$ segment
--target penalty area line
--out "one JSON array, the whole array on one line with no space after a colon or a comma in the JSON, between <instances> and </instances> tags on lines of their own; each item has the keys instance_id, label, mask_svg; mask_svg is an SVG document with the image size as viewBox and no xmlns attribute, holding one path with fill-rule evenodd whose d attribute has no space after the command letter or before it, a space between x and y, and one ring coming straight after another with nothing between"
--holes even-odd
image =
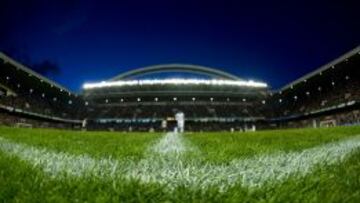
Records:
<instances>
[{"instance_id":1,"label":"penalty area line","mask_svg":"<svg viewBox=\"0 0 360 203\"><path fill-rule=\"evenodd\" d=\"M178 154L176 155L182 154L189 151L193 151L194 147L189 144L184 138L184 135L179 133L173 132L167 132L164 137L157 142L154 146L151 146L149 151L158 154L163 155Z\"/></svg>"},{"instance_id":2,"label":"penalty area line","mask_svg":"<svg viewBox=\"0 0 360 203\"><path fill-rule=\"evenodd\" d=\"M62 152L58 152L17 143L7 139L0 137L0 150L6 154L17 157L25 161L33 166L41 169L44 173L49 175L54 178L64 178L68 177L83 178L97 178L110 180L119 179L138 180L143 183L156 183L165 185L171 190L179 186L184 186L190 189L207 189L211 187L217 187L221 191L226 191L228 188L238 184L243 187L254 188L259 188L269 183L273 184L282 182L291 176L302 177L311 173L317 166L321 166L335 164L342 161L352 153L360 148L360 136L353 137L303 150L289 153L282 152L264 155L259 155L254 157L234 160L227 164L216 165L208 163L199 163L196 159L192 160L182 160L181 156L165 158L160 154L160 156L151 155L139 161L125 160L119 160L107 158L95 159L86 154L82 155L74 155ZM174 135L170 135L163 138L154 148L156 149L160 148L160 153L176 152L181 152L182 146ZM168 144L174 143L180 145L174 148L168 149L156 146L167 146L163 143Z\"/></svg>"}]
</instances>

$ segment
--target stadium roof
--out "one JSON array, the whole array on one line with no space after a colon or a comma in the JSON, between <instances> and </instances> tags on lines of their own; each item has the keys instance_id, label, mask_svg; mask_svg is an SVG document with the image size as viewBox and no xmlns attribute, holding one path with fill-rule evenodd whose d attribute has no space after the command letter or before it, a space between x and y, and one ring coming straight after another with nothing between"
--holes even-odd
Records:
<instances>
[{"instance_id":1,"label":"stadium roof","mask_svg":"<svg viewBox=\"0 0 360 203\"><path fill-rule=\"evenodd\" d=\"M16 67L16 68L20 69L25 72L29 74L29 76L34 76L38 78L42 81L47 83L59 89L59 90L67 92L69 94L77 95L66 88L55 82L38 73L23 65L11 58L5 54L1 52L0 53L0 60L1 58L4 62L5 63L9 63Z\"/></svg>"},{"instance_id":2,"label":"stadium roof","mask_svg":"<svg viewBox=\"0 0 360 203\"><path fill-rule=\"evenodd\" d=\"M236 86L243 87L266 88L268 84L261 82L257 82L250 80L244 80L240 78L235 75L213 68L195 65L183 64L163 64L161 65L157 65L140 68L128 71L106 81L95 83L85 83L83 86L84 89L102 88L111 87L132 86L151 85L200 85L223 86ZM194 78L190 79L182 78L158 79L149 79L133 80L138 76L144 76L149 74L160 73L164 72L181 72L194 73L209 76L213 79L198 79Z\"/></svg>"},{"instance_id":3,"label":"stadium roof","mask_svg":"<svg viewBox=\"0 0 360 203\"><path fill-rule=\"evenodd\" d=\"M279 89L278 91L283 91L296 85L307 80L308 79L334 66L356 54L360 54L360 45L358 46L352 50L335 59L326 64L311 72L288 84Z\"/></svg>"},{"instance_id":4,"label":"stadium roof","mask_svg":"<svg viewBox=\"0 0 360 203\"><path fill-rule=\"evenodd\" d=\"M240 80L242 79L237 76L229 73L213 68L203 66L187 64L163 64L159 65L149 66L145 67L136 69L120 74L113 78L108 81L113 81L129 79L138 76L142 76L155 73L168 72L177 72L175 71L194 73L210 76L214 78L217 78L231 80Z\"/></svg>"}]
</instances>

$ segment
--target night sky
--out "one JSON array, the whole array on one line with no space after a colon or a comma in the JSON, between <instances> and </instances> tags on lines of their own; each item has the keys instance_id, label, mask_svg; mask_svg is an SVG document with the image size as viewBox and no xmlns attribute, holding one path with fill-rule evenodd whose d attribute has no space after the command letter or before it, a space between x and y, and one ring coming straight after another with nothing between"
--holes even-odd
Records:
<instances>
[{"instance_id":1,"label":"night sky","mask_svg":"<svg viewBox=\"0 0 360 203\"><path fill-rule=\"evenodd\" d=\"M84 82L105 80L125 71L149 65L168 63L187 63L215 67L235 74L246 79L255 79L267 82L273 88L278 88L317 68L360 44L360 23L359 6L353 1L339 1L335 3L313 1L308 3L291 1L292 3L261 1L253 0L251 4L240 1L189 1L185 0L143 1L138 0L126 1L121 0L112 2L103 0L99 1L75 0L50 1L28 0L0 0L0 51L4 52L41 73L74 91L80 91Z\"/></svg>"}]
</instances>

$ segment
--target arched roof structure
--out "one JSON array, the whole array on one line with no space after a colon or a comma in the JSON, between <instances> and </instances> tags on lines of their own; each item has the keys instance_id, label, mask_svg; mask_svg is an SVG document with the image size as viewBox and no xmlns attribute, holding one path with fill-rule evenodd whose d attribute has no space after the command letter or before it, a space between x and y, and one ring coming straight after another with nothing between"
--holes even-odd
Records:
<instances>
[{"instance_id":1,"label":"arched roof structure","mask_svg":"<svg viewBox=\"0 0 360 203\"><path fill-rule=\"evenodd\" d=\"M132 70L126 72L118 75L113 78L107 81L112 81L125 80L133 78L137 76L143 76L156 73L169 72L181 72L194 73L209 76L215 78L231 80L242 80L242 79L232 74L216 69L208 67L196 65L182 64L163 64L159 65L149 66Z\"/></svg>"}]
</instances>

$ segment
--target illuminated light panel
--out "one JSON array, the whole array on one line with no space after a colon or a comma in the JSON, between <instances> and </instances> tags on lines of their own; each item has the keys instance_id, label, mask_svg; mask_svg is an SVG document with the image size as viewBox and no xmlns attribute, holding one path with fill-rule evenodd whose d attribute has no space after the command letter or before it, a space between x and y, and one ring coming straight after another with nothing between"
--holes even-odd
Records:
<instances>
[{"instance_id":1,"label":"illuminated light panel","mask_svg":"<svg viewBox=\"0 0 360 203\"><path fill-rule=\"evenodd\" d=\"M85 83L83 86L84 89L88 89L101 88L112 87L131 86L154 85L204 85L225 86L237 86L244 87L265 88L269 86L266 83L253 81L253 80L244 81L226 80L218 80L214 79L210 80L200 79L154 79L150 80L140 80L118 81L103 81L99 83Z\"/></svg>"}]
</instances>

